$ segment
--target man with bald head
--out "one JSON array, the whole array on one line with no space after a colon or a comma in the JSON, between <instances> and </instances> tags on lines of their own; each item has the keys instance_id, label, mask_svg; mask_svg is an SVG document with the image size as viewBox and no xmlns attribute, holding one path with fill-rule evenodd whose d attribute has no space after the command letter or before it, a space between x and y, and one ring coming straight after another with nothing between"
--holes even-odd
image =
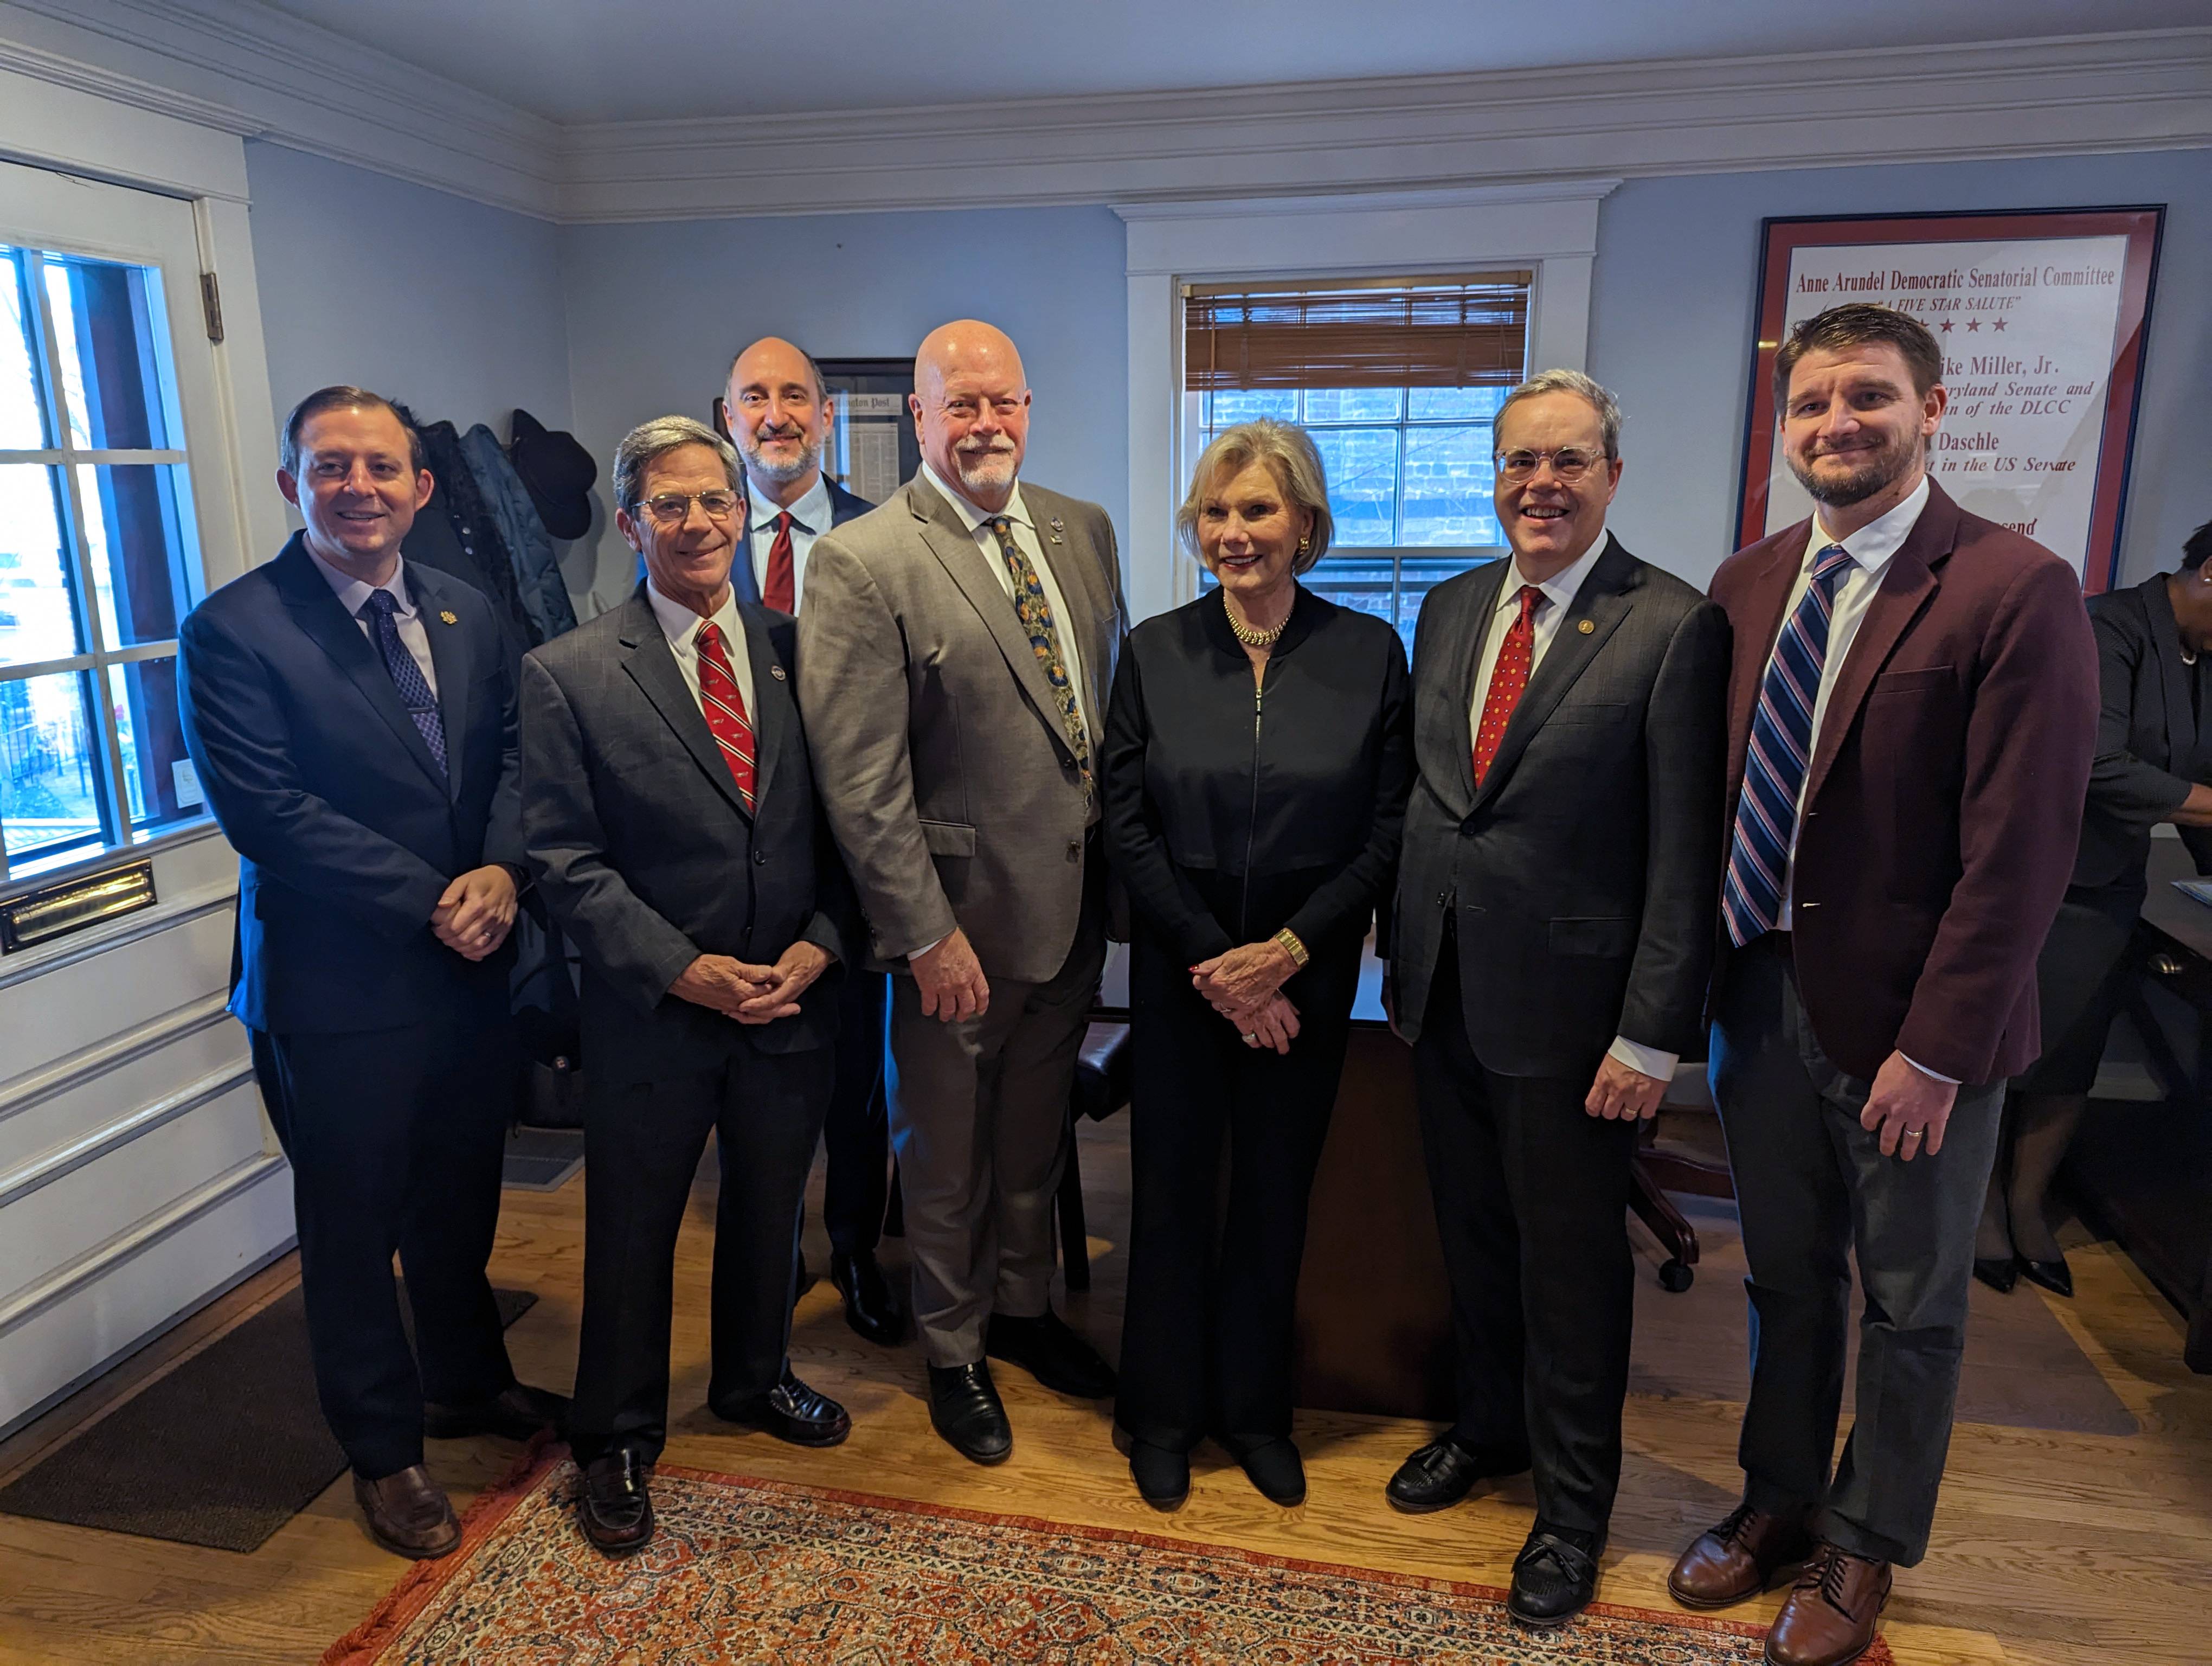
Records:
<instances>
[{"instance_id":1,"label":"man with bald head","mask_svg":"<svg viewBox=\"0 0 2212 1666\"><path fill-rule=\"evenodd\" d=\"M1114 530L1104 510L1020 479L1032 399L1015 344L991 325L968 319L940 326L918 349L914 408L924 466L880 508L821 538L811 549L799 635L799 690L827 812L869 921L874 964L892 971L892 1139L900 1165L915 1319L928 1358L932 1423L955 1449L979 1463L1001 1461L1012 1439L985 1356L1019 1364L1050 1389L1089 1398L1111 1395L1115 1379L1098 1353L1049 1310L1053 1201L1064 1164L1072 1073L1104 957L1103 889L1093 753L1125 622Z\"/></svg>"},{"instance_id":2,"label":"man with bald head","mask_svg":"<svg viewBox=\"0 0 2212 1666\"><path fill-rule=\"evenodd\" d=\"M730 575L737 595L781 612L796 615L803 603L806 567L817 538L874 507L830 479L821 465L834 420L835 402L813 359L797 345L773 336L755 341L734 356L722 400L728 432L744 462L748 539ZM888 980L879 972L848 975L842 985L835 1083L823 1130L828 1166L822 1214L832 1247L831 1272L849 1327L867 1341L896 1342L904 1324L876 1257L887 1204L889 1152L884 1072Z\"/></svg>"}]
</instances>

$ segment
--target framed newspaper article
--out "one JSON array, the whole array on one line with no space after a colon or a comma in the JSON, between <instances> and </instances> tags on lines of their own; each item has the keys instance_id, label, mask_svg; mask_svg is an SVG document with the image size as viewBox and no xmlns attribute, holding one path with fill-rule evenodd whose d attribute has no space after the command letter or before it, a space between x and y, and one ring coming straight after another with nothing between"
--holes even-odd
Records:
<instances>
[{"instance_id":1,"label":"framed newspaper article","mask_svg":"<svg viewBox=\"0 0 2212 1666\"><path fill-rule=\"evenodd\" d=\"M1778 447L1771 375L1776 350L1793 324L1847 301L1880 302L1911 313L1929 325L1943 348L1949 405L1930 459L1932 471L1964 508L2022 532L2069 561L2092 593L2112 583L2164 209L2147 207L1765 220L1737 544L1741 547L1807 516L1813 508Z\"/></svg>"}]
</instances>

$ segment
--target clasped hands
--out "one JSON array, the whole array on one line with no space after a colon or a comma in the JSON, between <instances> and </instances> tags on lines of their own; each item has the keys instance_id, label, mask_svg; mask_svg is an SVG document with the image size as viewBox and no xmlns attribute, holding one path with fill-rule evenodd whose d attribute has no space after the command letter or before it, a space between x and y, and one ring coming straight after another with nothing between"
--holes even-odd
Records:
<instances>
[{"instance_id":1,"label":"clasped hands","mask_svg":"<svg viewBox=\"0 0 2212 1666\"><path fill-rule=\"evenodd\" d=\"M803 940L793 942L772 966L748 964L727 956L702 953L671 985L670 993L689 1001L721 1012L741 1024L760 1026L800 1013L799 996L832 964L833 956L816 944Z\"/></svg>"},{"instance_id":2,"label":"clasped hands","mask_svg":"<svg viewBox=\"0 0 2212 1666\"><path fill-rule=\"evenodd\" d=\"M472 963L481 961L499 949L511 930L518 909L518 892L512 872L501 864L489 864L459 875L450 882L434 908L429 921L437 940Z\"/></svg>"},{"instance_id":3,"label":"clasped hands","mask_svg":"<svg viewBox=\"0 0 2212 1666\"><path fill-rule=\"evenodd\" d=\"M1190 967L1193 986L1219 1014L1234 1025L1248 1047L1267 1047L1285 1055L1299 1031L1297 1008L1280 993L1281 987L1298 969L1297 961L1281 944L1273 939L1236 947Z\"/></svg>"}]
</instances>

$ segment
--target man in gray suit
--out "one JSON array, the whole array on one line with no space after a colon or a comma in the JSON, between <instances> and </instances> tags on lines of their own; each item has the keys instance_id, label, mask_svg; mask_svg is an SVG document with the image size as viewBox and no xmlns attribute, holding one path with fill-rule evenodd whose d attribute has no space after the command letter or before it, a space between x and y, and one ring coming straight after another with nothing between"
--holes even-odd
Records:
<instances>
[{"instance_id":1,"label":"man in gray suit","mask_svg":"<svg viewBox=\"0 0 2212 1666\"><path fill-rule=\"evenodd\" d=\"M787 1355L800 1199L830 1091L839 976L860 925L818 803L791 681L794 621L734 598L730 575L743 506L733 448L702 423L672 416L641 425L620 443L612 472L617 526L643 557L648 576L623 605L528 655L521 678L522 830L542 895L582 960L582 1048L589 1084L583 1324L569 1442L584 1473L578 1513L587 1538L611 1555L641 1548L653 1529L646 1474L665 1440L673 1255L693 1174L712 1130L721 1166L713 1269L711 1410L803 1446L834 1445L849 1432L846 1413L791 1373Z\"/></svg>"},{"instance_id":2,"label":"man in gray suit","mask_svg":"<svg viewBox=\"0 0 2212 1666\"><path fill-rule=\"evenodd\" d=\"M1655 1114L1677 1059L1698 1034L1717 902L1728 632L1723 614L1684 582L1632 556L1604 525L1621 471L1616 402L1580 372L1551 371L1516 388L1497 413L1494 502L1512 556L1447 581L1425 600L1413 656L1418 781L1407 814L1388 993L1400 1031L1413 1043L1426 1161L1453 1294L1459 1408L1454 1428L1408 1458L1387 1487L1394 1505L1419 1512L1455 1503L1480 1480L1534 1468L1538 1518L1514 1569L1508 1610L1528 1625L1560 1625L1590 1601L1619 1476L1634 1277L1626 1223L1638 1122Z\"/></svg>"},{"instance_id":3,"label":"man in gray suit","mask_svg":"<svg viewBox=\"0 0 2212 1666\"><path fill-rule=\"evenodd\" d=\"M1051 1389L1092 1398L1113 1393L1114 1373L1049 1308L1053 1201L1064 1163L1072 1073L1104 958L1103 873L1092 755L1125 623L1113 528L1103 508L1019 482L1032 398L1013 343L990 325L961 320L933 331L918 350L914 405L925 465L884 506L820 538L811 554L800 633L801 696L828 813L871 928L875 960L893 971L892 1050L898 1077L890 1113L913 1268L913 1310L929 1360L932 1423L956 1449L979 1463L1001 1461L1012 1441L985 1355L1020 1364Z\"/></svg>"}]
</instances>

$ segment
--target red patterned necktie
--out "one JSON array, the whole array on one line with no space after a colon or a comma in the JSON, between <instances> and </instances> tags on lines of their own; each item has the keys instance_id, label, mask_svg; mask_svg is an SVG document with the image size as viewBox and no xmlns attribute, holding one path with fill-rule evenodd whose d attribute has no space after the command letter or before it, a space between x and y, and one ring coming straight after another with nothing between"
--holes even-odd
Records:
<instances>
[{"instance_id":1,"label":"red patterned necktie","mask_svg":"<svg viewBox=\"0 0 2212 1666\"><path fill-rule=\"evenodd\" d=\"M719 626L710 621L701 624L696 640L702 709L709 728L728 766L745 811L751 812L755 800L755 738L744 703L727 657Z\"/></svg>"},{"instance_id":2,"label":"red patterned necktie","mask_svg":"<svg viewBox=\"0 0 2212 1666\"><path fill-rule=\"evenodd\" d=\"M1538 587L1524 585L1516 594L1521 611L1506 632L1493 669L1472 750L1474 783L1480 787L1497 752L1510 718L1528 683L1533 664L1534 610L1543 593Z\"/></svg>"},{"instance_id":3,"label":"red patterned necktie","mask_svg":"<svg viewBox=\"0 0 2212 1666\"><path fill-rule=\"evenodd\" d=\"M793 519L788 512L780 513L776 518L775 538L769 555L763 599L769 609L787 613L795 613L794 553L792 535Z\"/></svg>"}]
</instances>

